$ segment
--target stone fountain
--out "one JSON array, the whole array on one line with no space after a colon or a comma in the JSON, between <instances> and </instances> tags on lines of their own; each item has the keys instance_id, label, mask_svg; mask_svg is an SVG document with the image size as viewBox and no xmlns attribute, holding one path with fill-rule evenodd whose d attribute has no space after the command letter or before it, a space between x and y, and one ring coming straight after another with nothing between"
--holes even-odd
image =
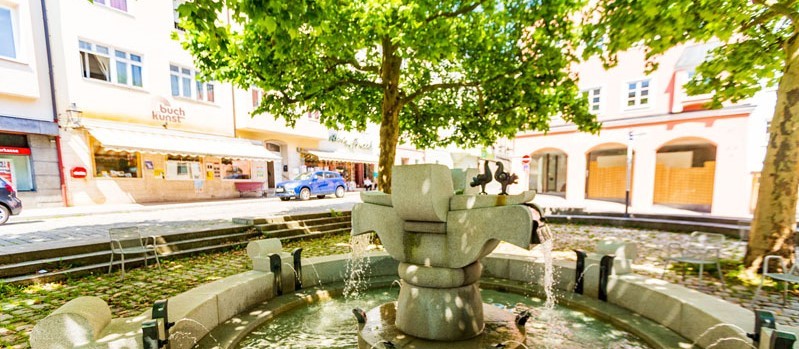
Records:
<instances>
[{"instance_id":1,"label":"stone fountain","mask_svg":"<svg viewBox=\"0 0 799 349\"><path fill-rule=\"evenodd\" d=\"M364 192L361 196L363 202L354 206L352 216L353 236L375 231L389 255L400 262L398 272L401 281L400 292L397 302L388 303L360 315L359 344L362 348L380 347L397 348L451 348L454 344L459 348L513 347L524 342L524 319L493 306L483 304L478 286L482 271L480 259L493 251L501 240L526 249L541 241L536 232L539 216L536 210L526 204L534 198L534 192L528 191L518 195L477 195L465 184L470 175L441 165L426 164L394 166L391 193Z\"/></svg>"}]
</instances>

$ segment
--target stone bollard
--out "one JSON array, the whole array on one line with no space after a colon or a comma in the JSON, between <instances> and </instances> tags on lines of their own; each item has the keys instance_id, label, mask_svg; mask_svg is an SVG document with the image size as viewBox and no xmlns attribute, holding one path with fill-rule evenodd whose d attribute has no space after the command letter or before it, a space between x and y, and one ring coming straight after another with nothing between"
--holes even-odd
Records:
<instances>
[{"instance_id":1,"label":"stone bollard","mask_svg":"<svg viewBox=\"0 0 799 349\"><path fill-rule=\"evenodd\" d=\"M68 302L35 325L30 336L30 344L32 349L67 349L92 345L111 321L112 317L111 311L106 302L97 297L79 297Z\"/></svg>"},{"instance_id":2,"label":"stone bollard","mask_svg":"<svg viewBox=\"0 0 799 349\"><path fill-rule=\"evenodd\" d=\"M282 276L280 280L276 280L275 284L282 286L277 295L293 292L301 285L297 284L297 279L301 280L301 270L299 265L295 263L295 254L297 257L297 262L299 262L299 253L290 253L282 251L282 245L279 239L272 238L252 241L247 246L247 253L252 261L253 266L253 270L265 272L272 272L273 268L270 262L270 255L277 255L280 259L280 272Z\"/></svg>"},{"instance_id":3,"label":"stone bollard","mask_svg":"<svg viewBox=\"0 0 799 349\"><path fill-rule=\"evenodd\" d=\"M637 247L635 243L631 243L613 240L605 240L597 243L594 251L586 254L584 264L584 272L582 276L583 288L583 294L591 297L600 298L600 287L603 283L599 276L622 275L632 273L632 265L634 260L637 256ZM607 256L613 256L612 267L604 275L600 275L602 258ZM606 292L603 296L607 296Z\"/></svg>"}]
</instances>

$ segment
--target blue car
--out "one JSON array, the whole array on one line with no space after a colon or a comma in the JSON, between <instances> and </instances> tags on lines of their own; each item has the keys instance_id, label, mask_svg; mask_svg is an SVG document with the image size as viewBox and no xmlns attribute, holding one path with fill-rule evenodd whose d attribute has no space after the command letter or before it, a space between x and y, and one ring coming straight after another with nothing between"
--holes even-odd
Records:
<instances>
[{"instance_id":1,"label":"blue car","mask_svg":"<svg viewBox=\"0 0 799 349\"><path fill-rule=\"evenodd\" d=\"M330 171L315 171L305 173L298 176L295 179L281 182L276 185L276 196L283 201L287 201L294 197L304 201L310 199L311 195L315 195L320 199L330 194L334 194L339 198L344 197L346 185L344 180L339 173Z\"/></svg>"}]
</instances>

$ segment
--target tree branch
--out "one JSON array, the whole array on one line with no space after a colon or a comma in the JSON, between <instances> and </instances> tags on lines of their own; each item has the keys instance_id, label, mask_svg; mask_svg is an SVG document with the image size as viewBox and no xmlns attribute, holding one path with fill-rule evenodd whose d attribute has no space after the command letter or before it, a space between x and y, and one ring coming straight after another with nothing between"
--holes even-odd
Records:
<instances>
[{"instance_id":1,"label":"tree branch","mask_svg":"<svg viewBox=\"0 0 799 349\"><path fill-rule=\"evenodd\" d=\"M353 58L347 59L343 59L335 57L326 57L325 59L333 63L333 67L341 65L348 65L355 69L360 71L378 74L379 72L379 67L370 65L362 65Z\"/></svg>"},{"instance_id":2,"label":"tree branch","mask_svg":"<svg viewBox=\"0 0 799 349\"><path fill-rule=\"evenodd\" d=\"M403 98L401 102L404 104L414 100L424 94L435 90L446 89L470 87L479 87L483 84L495 81L501 78L520 71L520 69L515 69L510 71L499 74L489 79L482 81L469 81L446 83L433 84L421 87L419 89Z\"/></svg>"},{"instance_id":3,"label":"tree branch","mask_svg":"<svg viewBox=\"0 0 799 349\"><path fill-rule=\"evenodd\" d=\"M760 15L755 17L747 23L742 26L742 31L745 31L754 27L764 24L776 16L781 14L771 9L768 9Z\"/></svg>"},{"instance_id":4,"label":"tree branch","mask_svg":"<svg viewBox=\"0 0 799 349\"><path fill-rule=\"evenodd\" d=\"M467 13L472 11L482 4L483 0L480 0L475 3L470 5L465 5L451 12L440 12L427 18L424 23L429 23L439 18L448 18L455 17L459 15Z\"/></svg>"},{"instance_id":5,"label":"tree branch","mask_svg":"<svg viewBox=\"0 0 799 349\"><path fill-rule=\"evenodd\" d=\"M307 101L322 94L330 92L339 87L350 85L357 85L369 88L384 89L384 84L371 81L352 79L344 79L321 90L295 98L290 98L284 90L278 91L281 95L280 99L283 100L283 104L294 104Z\"/></svg>"},{"instance_id":6,"label":"tree branch","mask_svg":"<svg viewBox=\"0 0 799 349\"><path fill-rule=\"evenodd\" d=\"M795 25L799 24L799 14L790 7L795 3L795 0L790 1L782 3L781 2L769 3L765 0L753 0L752 2L766 7L773 11L785 16L789 18Z\"/></svg>"},{"instance_id":7,"label":"tree branch","mask_svg":"<svg viewBox=\"0 0 799 349\"><path fill-rule=\"evenodd\" d=\"M459 82L455 83L443 83L427 85L420 88L403 99L403 104L407 102L412 101L424 94L435 90L456 88L471 87L479 86L479 82Z\"/></svg>"}]
</instances>

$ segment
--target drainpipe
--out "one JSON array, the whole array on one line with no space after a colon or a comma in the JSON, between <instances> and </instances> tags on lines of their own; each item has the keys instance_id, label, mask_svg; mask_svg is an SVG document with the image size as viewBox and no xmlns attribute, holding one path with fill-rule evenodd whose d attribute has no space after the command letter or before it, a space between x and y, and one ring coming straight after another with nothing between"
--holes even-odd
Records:
<instances>
[{"instance_id":1,"label":"drainpipe","mask_svg":"<svg viewBox=\"0 0 799 349\"><path fill-rule=\"evenodd\" d=\"M58 125L58 116L55 93L54 80L54 71L52 61L52 57L50 40L49 25L45 0L40 0L41 4L42 15L45 38L47 65L48 64L50 94L53 117L54 122ZM64 170L61 147L60 126L59 127L59 134L55 135L57 157L58 169L62 199L65 206L69 207L70 205L64 173Z\"/></svg>"}]
</instances>

